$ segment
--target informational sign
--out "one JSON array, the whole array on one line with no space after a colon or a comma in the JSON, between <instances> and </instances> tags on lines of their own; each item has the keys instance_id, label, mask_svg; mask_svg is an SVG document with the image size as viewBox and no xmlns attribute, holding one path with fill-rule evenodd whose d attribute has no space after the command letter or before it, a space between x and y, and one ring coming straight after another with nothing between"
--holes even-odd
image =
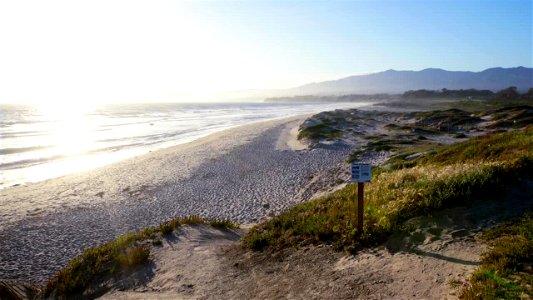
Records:
<instances>
[{"instance_id":1,"label":"informational sign","mask_svg":"<svg viewBox=\"0 0 533 300\"><path fill-rule=\"evenodd\" d=\"M371 165L367 163L354 162L353 164L352 162L352 182L370 182L371 178Z\"/></svg>"}]
</instances>

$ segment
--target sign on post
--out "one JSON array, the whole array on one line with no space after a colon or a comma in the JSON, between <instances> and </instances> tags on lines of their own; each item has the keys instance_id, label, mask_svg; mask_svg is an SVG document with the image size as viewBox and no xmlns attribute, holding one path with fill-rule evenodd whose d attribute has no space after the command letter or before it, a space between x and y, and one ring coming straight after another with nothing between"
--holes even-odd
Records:
<instances>
[{"instance_id":1,"label":"sign on post","mask_svg":"<svg viewBox=\"0 0 533 300\"><path fill-rule=\"evenodd\" d=\"M371 176L371 165L367 163L361 163L356 162L352 163L352 182L370 182Z\"/></svg>"},{"instance_id":2,"label":"sign on post","mask_svg":"<svg viewBox=\"0 0 533 300\"><path fill-rule=\"evenodd\" d=\"M358 205L358 220L357 231L359 235L363 235L363 221L364 199L364 182L370 182L371 176L371 165L367 163L354 162L352 165L352 182L357 182Z\"/></svg>"}]
</instances>

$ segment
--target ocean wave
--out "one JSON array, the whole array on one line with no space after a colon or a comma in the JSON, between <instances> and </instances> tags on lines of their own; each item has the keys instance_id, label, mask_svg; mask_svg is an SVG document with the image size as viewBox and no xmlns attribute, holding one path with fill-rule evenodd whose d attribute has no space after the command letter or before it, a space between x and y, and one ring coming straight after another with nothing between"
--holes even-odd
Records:
<instances>
[{"instance_id":1,"label":"ocean wave","mask_svg":"<svg viewBox=\"0 0 533 300\"><path fill-rule=\"evenodd\" d=\"M4 138L10 138L14 137L16 138L21 137L25 137L40 136L47 133L44 131L15 131L13 132L4 132L0 133L0 137Z\"/></svg>"},{"instance_id":2,"label":"ocean wave","mask_svg":"<svg viewBox=\"0 0 533 300\"><path fill-rule=\"evenodd\" d=\"M36 151L45 149L53 147L54 146L32 146L34 147L30 147L10 148L4 148L0 149L0 155L6 155L20 153L32 151Z\"/></svg>"},{"instance_id":3,"label":"ocean wave","mask_svg":"<svg viewBox=\"0 0 533 300\"><path fill-rule=\"evenodd\" d=\"M0 163L0 170L7 170L25 168L45 163L55 161L61 159L63 159L68 156L62 155L54 155L54 156L35 158L20 160L4 163Z\"/></svg>"}]
</instances>

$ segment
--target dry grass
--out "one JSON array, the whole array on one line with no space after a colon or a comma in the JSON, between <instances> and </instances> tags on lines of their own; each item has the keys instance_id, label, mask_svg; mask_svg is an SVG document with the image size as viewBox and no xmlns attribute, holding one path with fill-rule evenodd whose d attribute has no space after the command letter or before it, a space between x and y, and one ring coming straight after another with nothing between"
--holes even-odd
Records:
<instances>
[{"instance_id":1,"label":"dry grass","mask_svg":"<svg viewBox=\"0 0 533 300\"><path fill-rule=\"evenodd\" d=\"M396 170L379 170L375 172L371 183L366 186L365 205L364 234L357 233L357 208L353 184L331 195L299 205L266 222L254 227L244 239L244 245L255 250L267 248L277 249L315 243L330 243L338 249L353 251L363 247L375 245L383 241L395 230L399 230L405 220L416 216L428 214L440 209L460 204L465 204L486 195L491 195L499 191L502 184L511 182L522 176L530 176L533 165L533 136L531 128L524 131L499 134L440 148L432 154L414 163L412 167Z\"/></svg>"},{"instance_id":2,"label":"dry grass","mask_svg":"<svg viewBox=\"0 0 533 300\"><path fill-rule=\"evenodd\" d=\"M66 298L76 295L81 295L85 289L100 276L130 271L135 268L148 262L149 252L149 248L141 244L142 234L128 234L97 247L86 250L83 254L70 261L67 267L57 273L54 278L47 282L43 290L44 297L61 298Z\"/></svg>"}]
</instances>

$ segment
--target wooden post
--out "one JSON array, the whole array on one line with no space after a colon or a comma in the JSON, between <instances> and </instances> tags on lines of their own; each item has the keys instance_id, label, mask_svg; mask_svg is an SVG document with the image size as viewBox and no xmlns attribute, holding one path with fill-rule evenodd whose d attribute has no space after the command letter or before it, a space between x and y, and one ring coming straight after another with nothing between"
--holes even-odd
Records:
<instances>
[{"instance_id":1,"label":"wooden post","mask_svg":"<svg viewBox=\"0 0 533 300\"><path fill-rule=\"evenodd\" d=\"M364 183L362 182L358 182L358 219L357 230L359 235L363 235L363 220L364 200Z\"/></svg>"},{"instance_id":2,"label":"wooden post","mask_svg":"<svg viewBox=\"0 0 533 300\"><path fill-rule=\"evenodd\" d=\"M357 188L358 200L357 204L358 208L357 220L357 235L362 236L363 232L363 227L364 195L364 182L370 182L371 178L371 165L367 163L356 162L352 162L352 182L357 182Z\"/></svg>"}]
</instances>

